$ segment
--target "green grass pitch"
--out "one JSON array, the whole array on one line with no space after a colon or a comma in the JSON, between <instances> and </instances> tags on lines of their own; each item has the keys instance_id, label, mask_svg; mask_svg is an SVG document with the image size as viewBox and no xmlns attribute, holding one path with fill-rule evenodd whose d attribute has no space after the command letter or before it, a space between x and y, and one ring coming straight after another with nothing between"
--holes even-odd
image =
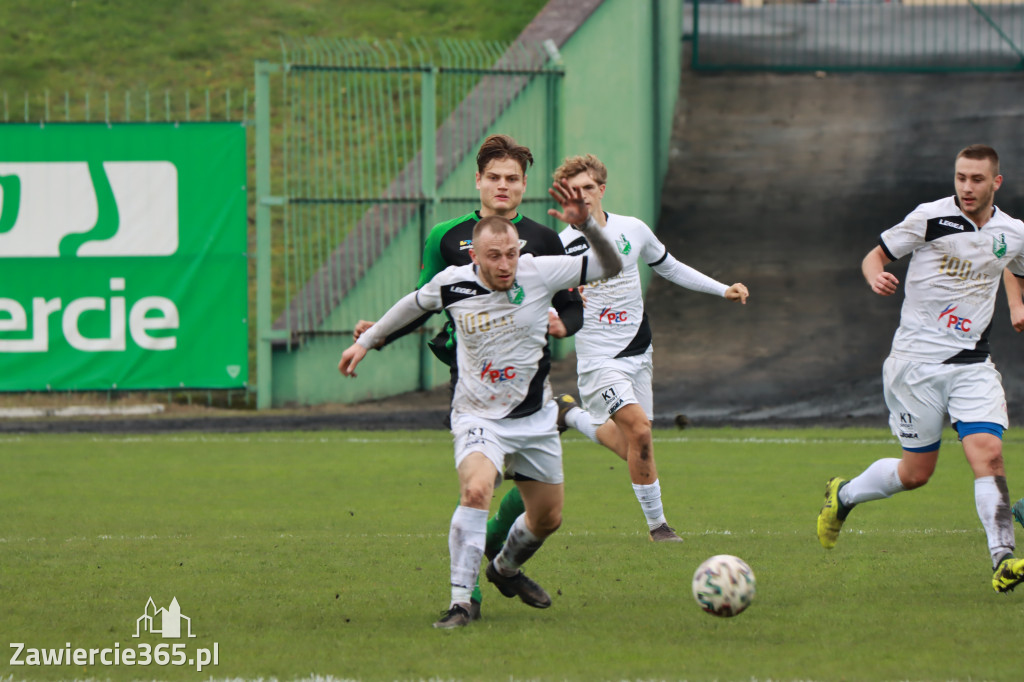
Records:
<instances>
[{"instance_id":1,"label":"green grass pitch","mask_svg":"<svg viewBox=\"0 0 1024 682\"><path fill-rule=\"evenodd\" d=\"M1017 645L1024 631L1024 594L994 594L984 536L975 512L971 474L950 431L934 479L922 489L857 508L831 553L819 547L814 526L827 477L855 475L875 459L899 454L892 437L884 430L696 430L656 432L655 448L668 518L686 540L683 544L651 544L623 462L577 435L565 438L566 501L563 525L528 565L528 573L550 591L555 602L548 611L531 609L484 584L483 620L459 631L436 631L429 627L448 602L447 527L458 495L449 434L440 431L121 436L8 436L0 438L0 637L4 651L0 680L258 679L465 680L1020 680L1024 672ZM734 619L718 619L702 612L692 600L690 578L701 560L718 553L736 554L753 566L759 589L752 607ZM191 665L11 665L12 642L33 649L132 649L184 643L182 660L217 645L218 662L199 672ZM196 637L175 639L134 632L150 596L159 608L176 598ZM1010 431L1005 448L1011 496L1024 495L1024 437Z\"/></svg>"}]
</instances>

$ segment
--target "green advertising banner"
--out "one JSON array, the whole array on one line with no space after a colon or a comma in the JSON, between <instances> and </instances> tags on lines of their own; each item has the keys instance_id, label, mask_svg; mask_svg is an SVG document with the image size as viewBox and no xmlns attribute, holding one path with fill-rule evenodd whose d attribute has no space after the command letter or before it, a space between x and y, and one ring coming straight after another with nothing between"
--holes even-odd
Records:
<instances>
[{"instance_id":1,"label":"green advertising banner","mask_svg":"<svg viewBox=\"0 0 1024 682\"><path fill-rule=\"evenodd\" d=\"M245 128L240 123L0 124L0 391L83 390L241 387L248 382L246 148Z\"/></svg>"}]
</instances>

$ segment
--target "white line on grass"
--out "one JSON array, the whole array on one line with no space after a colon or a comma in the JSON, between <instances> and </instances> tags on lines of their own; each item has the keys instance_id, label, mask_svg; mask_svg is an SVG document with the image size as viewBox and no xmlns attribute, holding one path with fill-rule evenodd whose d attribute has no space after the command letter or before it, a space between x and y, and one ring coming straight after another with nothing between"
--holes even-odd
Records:
<instances>
[{"instance_id":1,"label":"white line on grass","mask_svg":"<svg viewBox=\"0 0 1024 682\"><path fill-rule=\"evenodd\" d=\"M354 678L340 678L329 675L324 676L318 675L312 675L306 677L286 678L280 681L276 677L266 678L250 678L234 677L216 678L212 677L206 678L203 682L360 682ZM70 682L107 682L108 678L65 678ZM28 682L28 680L11 677L0 677L0 682ZM420 682L443 682L435 678L428 681L420 679ZM140 678L134 682L145 682L145 678ZM750 682L757 682L755 679Z\"/></svg>"},{"instance_id":2,"label":"white line on grass","mask_svg":"<svg viewBox=\"0 0 1024 682\"><path fill-rule=\"evenodd\" d=\"M279 679L275 677L267 678L253 678L231 677L219 678L209 677L203 682L361 682L355 678L339 678L331 676L312 675L308 677ZM405 682L459 682L459 678L405 678ZM623 678L620 682L667 682L666 678L644 678L633 680ZM743 677L744 682L782 682L775 678ZM106 682L98 678L68 678L68 682ZM516 678L509 675L508 682L538 682L540 678ZM24 679L17 679L12 676L0 678L0 682L29 682ZM821 682L810 678L789 679L788 682ZM675 682L688 682L687 678L671 678ZM910 678L902 678L893 682L910 682ZM959 682L958 678L946 678L946 682ZM394 678L400 682L403 678ZM135 682L147 682L143 679ZM975 678L968 678L969 681Z\"/></svg>"},{"instance_id":3,"label":"white line on grass","mask_svg":"<svg viewBox=\"0 0 1024 682\"><path fill-rule=\"evenodd\" d=\"M30 544L55 542L65 544L84 543L96 541L149 542L192 540L196 537L190 534L164 536L152 535L129 536L104 534L93 537L78 536L60 539L41 537L0 537L0 544ZM888 536L951 535L980 534L984 529L891 528L875 530L844 529L843 535ZM690 537L713 536L806 536L805 530L777 531L762 529L734 530L726 529L707 529L700 531L683 531L676 529L677 535ZM347 533L331 535L338 540L379 538L384 539L443 539L448 537L448 532L440 533ZM629 538L636 537L646 537L646 533L635 531L605 532L589 531L561 532L560 537L599 537L608 536ZM233 535L220 537L219 541L246 541L271 537L281 538L298 537L303 534L269 534L265 535Z\"/></svg>"},{"instance_id":4,"label":"white line on grass","mask_svg":"<svg viewBox=\"0 0 1024 682\"><path fill-rule=\"evenodd\" d=\"M340 434L332 437L318 436L295 436L229 435L159 436L93 436L90 441L100 443L108 442L119 443L150 443L154 442L169 443L248 443L252 442L263 443L315 443L406 444L418 445L452 441L452 436L446 432L436 438L392 438L346 437Z\"/></svg>"},{"instance_id":5,"label":"white line on grass","mask_svg":"<svg viewBox=\"0 0 1024 682\"><path fill-rule=\"evenodd\" d=\"M451 433L438 431L436 436L401 437L347 436L340 432L336 435L326 436L295 435L227 434L206 435L200 434L180 436L162 434L146 436L92 435L89 440L96 443L179 443L187 444L202 443L313 443L397 444L418 445L452 443ZM659 437L655 436L654 443L707 443L730 444L803 445L825 445L838 443L860 445L891 445L898 448L898 442L892 437L878 438L808 437L747 437L697 436ZM38 434L55 441L78 442L79 438L64 434L58 435ZM28 437L19 436L0 437L0 444L28 442ZM579 436L562 437L563 442L575 444L592 442ZM942 440L942 445L955 445L959 442L955 437ZM1007 437L1003 443L1015 445L1020 442Z\"/></svg>"},{"instance_id":6,"label":"white line on grass","mask_svg":"<svg viewBox=\"0 0 1024 682\"><path fill-rule=\"evenodd\" d=\"M654 442L667 443L686 443L691 442L696 443L705 442L731 444L779 444L783 445L796 444L800 445L841 443L871 445L880 445L897 444L893 438L857 438L853 439L837 438L811 438L789 437L781 438L747 437L740 438L718 437L697 438L683 437L674 437L672 438L654 438Z\"/></svg>"}]
</instances>

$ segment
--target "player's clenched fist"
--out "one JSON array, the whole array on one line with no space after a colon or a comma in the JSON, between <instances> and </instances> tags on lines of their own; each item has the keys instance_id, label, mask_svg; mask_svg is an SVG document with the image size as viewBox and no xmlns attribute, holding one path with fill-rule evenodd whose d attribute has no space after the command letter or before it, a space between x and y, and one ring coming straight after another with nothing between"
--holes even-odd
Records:
<instances>
[{"instance_id":1,"label":"player's clenched fist","mask_svg":"<svg viewBox=\"0 0 1024 682\"><path fill-rule=\"evenodd\" d=\"M877 294L885 296L892 295L896 293L899 282L898 278L891 273L883 271L877 275L871 283L872 290Z\"/></svg>"},{"instance_id":2,"label":"player's clenched fist","mask_svg":"<svg viewBox=\"0 0 1024 682\"><path fill-rule=\"evenodd\" d=\"M744 305L749 297L749 292L746 286L741 283L735 283L726 290L724 297L728 300L733 301L737 301Z\"/></svg>"}]
</instances>

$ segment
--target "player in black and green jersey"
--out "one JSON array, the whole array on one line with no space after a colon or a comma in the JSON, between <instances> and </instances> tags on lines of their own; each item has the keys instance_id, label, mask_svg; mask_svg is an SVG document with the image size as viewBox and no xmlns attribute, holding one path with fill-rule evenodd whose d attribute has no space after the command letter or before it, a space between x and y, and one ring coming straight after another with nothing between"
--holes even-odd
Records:
<instances>
[{"instance_id":1,"label":"player in black and green jersey","mask_svg":"<svg viewBox=\"0 0 1024 682\"><path fill-rule=\"evenodd\" d=\"M425 243L422 268L417 288L421 287L439 272L452 265L469 264L468 247L471 242L473 228L484 215L481 209L437 225L432 229ZM518 230L520 242L521 253L536 255L564 255L564 248L555 231L517 213L511 220ZM582 305L579 295L569 291L561 291L551 301L556 313L548 318L555 328L550 330L557 338L575 333L582 325ZM456 341L454 328L449 320L439 334L429 342L430 350L455 372L454 351ZM549 363L549 356L545 353L545 358Z\"/></svg>"},{"instance_id":2,"label":"player in black and green jersey","mask_svg":"<svg viewBox=\"0 0 1024 682\"><path fill-rule=\"evenodd\" d=\"M469 253L474 225L484 217L495 215L509 219L518 229L521 254L544 255L565 255L565 250L556 231L517 213L526 188L528 166L533 164L533 156L529 149L506 135L491 135L484 142L477 153L476 187L480 194L481 208L473 212L436 225L430 231L425 242L418 289L447 267L472 264ZM553 311L549 311L549 335L560 338L574 334L583 326L583 303L578 291L566 290L554 295L551 302ZM513 486L502 500L497 513L488 522L485 555L492 559L499 552L512 524L525 508L517 488ZM450 368L452 391L458 379L455 357L456 335L450 317L441 332L428 343L433 353ZM420 327L433 313L428 313L412 323L388 336L382 347ZM550 362L550 349L545 345L540 363L542 374L546 375ZM353 338L358 339L374 322L359 320ZM478 619L481 594L478 586L473 595L473 617Z\"/></svg>"}]
</instances>

